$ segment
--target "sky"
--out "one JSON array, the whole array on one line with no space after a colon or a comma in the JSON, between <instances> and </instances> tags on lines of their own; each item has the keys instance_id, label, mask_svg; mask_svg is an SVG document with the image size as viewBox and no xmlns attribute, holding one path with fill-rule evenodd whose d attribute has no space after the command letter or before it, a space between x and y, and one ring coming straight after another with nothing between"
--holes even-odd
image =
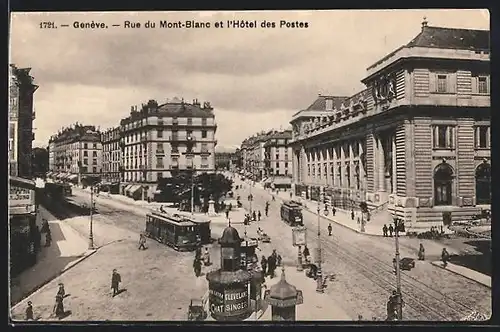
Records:
<instances>
[{"instance_id":1,"label":"sky","mask_svg":"<svg viewBox=\"0 0 500 332\"><path fill-rule=\"evenodd\" d=\"M354 94L365 88L360 81L366 74L366 68L384 56L414 38L420 31L423 18L427 19L428 25L455 28L489 29L489 13L485 10L339 10L331 11L190 12L38 13L15 13L11 14L10 39L10 62L19 67L31 67L31 73L39 87L35 94L34 106L36 113L34 146L47 146L49 137L63 127L76 122L98 126L102 129L118 126L120 119L129 115L131 106L144 104L150 99L155 99L161 104L174 97L210 102L214 109L217 125L218 150L229 150L238 147L243 139L262 130L287 128L292 115L310 105L319 94L347 96ZM210 28L159 28L159 22L165 20L171 22L184 21L210 22ZM257 21L258 28L227 28L227 20ZM108 28L94 29L73 28L73 22L93 22L105 23ZM307 23L307 28L280 28L281 21ZM124 28L124 21L142 23L140 28ZM58 29L40 28L40 22L54 22ZM262 22L275 22L276 28L261 28ZM155 29L143 27L147 21L156 23ZM223 21L224 27L215 27L215 23Z\"/></svg>"}]
</instances>

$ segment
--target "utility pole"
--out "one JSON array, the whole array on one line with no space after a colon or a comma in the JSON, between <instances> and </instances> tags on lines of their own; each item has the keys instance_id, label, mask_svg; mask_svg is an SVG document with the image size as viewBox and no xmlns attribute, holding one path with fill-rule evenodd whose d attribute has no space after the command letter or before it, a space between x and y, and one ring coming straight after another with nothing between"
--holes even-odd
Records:
<instances>
[{"instance_id":1,"label":"utility pole","mask_svg":"<svg viewBox=\"0 0 500 332\"><path fill-rule=\"evenodd\" d=\"M394 219L395 229L395 247L396 253L395 251L396 265L396 279L397 295L396 300L398 321L402 321L402 305L401 280L400 262L399 241L399 232L401 225L401 221L398 217Z\"/></svg>"},{"instance_id":2,"label":"utility pole","mask_svg":"<svg viewBox=\"0 0 500 332\"><path fill-rule=\"evenodd\" d=\"M194 171L195 173L194 166L194 160L192 157L191 162L192 169L191 180L191 213L193 216L194 212Z\"/></svg>"},{"instance_id":3,"label":"utility pole","mask_svg":"<svg viewBox=\"0 0 500 332\"><path fill-rule=\"evenodd\" d=\"M90 207L90 215L89 234L89 244L88 248L89 250L93 250L94 248L93 229L93 219L94 199L94 185L91 185L90 190L91 188Z\"/></svg>"},{"instance_id":4,"label":"utility pole","mask_svg":"<svg viewBox=\"0 0 500 332\"><path fill-rule=\"evenodd\" d=\"M321 219L320 212L321 212L320 205L320 200L318 200L317 213L317 241L318 239L317 248L317 261L318 265L317 276L317 285L316 292L319 293L324 293L323 283L322 270L322 260L321 239L320 235L321 237L320 217Z\"/></svg>"}]
</instances>

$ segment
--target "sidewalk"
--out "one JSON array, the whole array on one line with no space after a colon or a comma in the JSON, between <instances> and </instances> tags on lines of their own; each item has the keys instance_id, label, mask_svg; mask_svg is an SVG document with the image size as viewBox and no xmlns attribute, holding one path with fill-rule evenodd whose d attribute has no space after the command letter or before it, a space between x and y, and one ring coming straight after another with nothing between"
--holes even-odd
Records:
<instances>
[{"instance_id":1,"label":"sidewalk","mask_svg":"<svg viewBox=\"0 0 500 332\"><path fill-rule=\"evenodd\" d=\"M45 238L42 234L42 249L37 258L37 263L32 267L24 271L18 276L11 280L11 303L13 304L18 302L48 282L73 266L93 253L93 251L87 251L88 245L86 240L70 226L57 219L44 208L40 206L37 218L37 225L44 217L49 223L53 242L50 247L44 247L45 242Z\"/></svg>"},{"instance_id":2,"label":"sidewalk","mask_svg":"<svg viewBox=\"0 0 500 332\"><path fill-rule=\"evenodd\" d=\"M448 263L446 269L441 261L434 261L430 264L432 264L436 266L447 270L451 272L462 276L466 278L477 282L485 286L491 288L491 277L468 268L458 265L452 263Z\"/></svg>"},{"instance_id":3,"label":"sidewalk","mask_svg":"<svg viewBox=\"0 0 500 332\"><path fill-rule=\"evenodd\" d=\"M285 267L285 278L288 283L294 286L303 293L303 304L296 306L296 320L299 321L336 320L349 321L353 320L331 297L326 294L321 294L316 292L316 281L306 277L304 271L301 272L297 271L295 267L291 266L289 267ZM279 267L276 271L276 277L272 279L266 279L266 283L267 289L271 289L274 284L278 283L281 278L282 271ZM270 307L265 311L271 311Z\"/></svg>"}]
</instances>

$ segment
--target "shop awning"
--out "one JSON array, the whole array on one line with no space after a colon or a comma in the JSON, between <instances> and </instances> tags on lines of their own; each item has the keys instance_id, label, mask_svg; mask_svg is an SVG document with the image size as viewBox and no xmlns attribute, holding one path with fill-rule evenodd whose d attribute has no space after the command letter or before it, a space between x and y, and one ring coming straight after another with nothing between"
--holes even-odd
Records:
<instances>
[{"instance_id":1,"label":"shop awning","mask_svg":"<svg viewBox=\"0 0 500 332\"><path fill-rule=\"evenodd\" d=\"M78 175L76 174L71 174L68 178L68 180L74 180L78 178Z\"/></svg>"},{"instance_id":2,"label":"shop awning","mask_svg":"<svg viewBox=\"0 0 500 332\"><path fill-rule=\"evenodd\" d=\"M46 175L48 177L52 176L53 173L51 172L47 172Z\"/></svg>"},{"instance_id":3,"label":"shop awning","mask_svg":"<svg viewBox=\"0 0 500 332\"><path fill-rule=\"evenodd\" d=\"M131 189L129 190L131 194L134 194L135 193L143 187L140 185L133 185Z\"/></svg>"},{"instance_id":4,"label":"shop awning","mask_svg":"<svg viewBox=\"0 0 500 332\"><path fill-rule=\"evenodd\" d=\"M291 185L292 181L292 179L288 177L275 177L272 182L273 183L276 185Z\"/></svg>"},{"instance_id":5,"label":"shop awning","mask_svg":"<svg viewBox=\"0 0 500 332\"><path fill-rule=\"evenodd\" d=\"M63 173L57 173L55 176L55 178L59 179L65 174Z\"/></svg>"},{"instance_id":6,"label":"shop awning","mask_svg":"<svg viewBox=\"0 0 500 332\"><path fill-rule=\"evenodd\" d=\"M266 178L264 181L265 184L268 184L273 182L274 181L270 178Z\"/></svg>"},{"instance_id":7,"label":"shop awning","mask_svg":"<svg viewBox=\"0 0 500 332\"><path fill-rule=\"evenodd\" d=\"M127 185L124 189L125 192L129 191L133 185Z\"/></svg>"}]
</instances>

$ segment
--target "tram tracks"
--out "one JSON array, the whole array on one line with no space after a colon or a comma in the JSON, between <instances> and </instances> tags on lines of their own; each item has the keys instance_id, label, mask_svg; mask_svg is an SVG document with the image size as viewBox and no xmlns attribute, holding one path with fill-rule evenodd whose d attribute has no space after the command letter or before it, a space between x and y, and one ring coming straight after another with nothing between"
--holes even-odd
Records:
<instances>
[{"instance_id":1,"label":"tram tracks","mask_svg":"<svg viewBox=\"0 0 500 332\"><path fill-rule=\"evenodd\" d=\"M475 311L476 303L468 296L461 296L453 297L449 296L419 280L403 272L401 275L401 283L403 294L403 298L406 304L404 311L407 320L459 321L463 317L469 313ZM322 244L329 253L336 256L349 265L355 265L360 272L369 280L388 295L395 289L396 278L394 273L392 264L385 262L361 249L357 246L344 241L332 243L323 238ZM472 286L478 287L477 283L460 278L460 283L466 282ZM448 272L450 279L456 279L456 276ZM308 232L314 233L313 229L309 227ZM261 204L254 202L259 208Z\"/></svg>"}]
</instances>

